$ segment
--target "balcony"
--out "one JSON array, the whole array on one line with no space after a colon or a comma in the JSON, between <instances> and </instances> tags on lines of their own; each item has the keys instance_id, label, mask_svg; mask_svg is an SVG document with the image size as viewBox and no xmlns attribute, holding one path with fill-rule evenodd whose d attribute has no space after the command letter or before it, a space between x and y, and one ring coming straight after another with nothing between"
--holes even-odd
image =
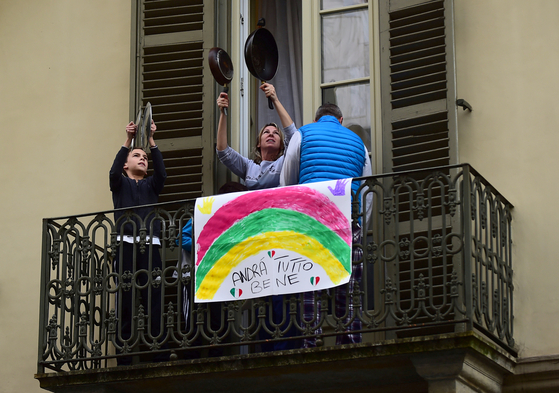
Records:
<instances>
[{"instance_id":1,"label":"balcony","mask_svg":"<svg viewBox=\"0 0 559 393\"><path fill-rule=\"evenodd\" d=\"M468 164L365 177L358 198L353 197L352 218L362 226L353 243L353 270L361 273L346 285L318 292L305 306L303 294L286 295L273 301L270 297L218 303L192 303L191 266L181 266L180 236L182 227L193 217L194 200L153 205L154 213L134 226L140 253L150 253L150 239L155 226L161 226L161 269L122 270L114 268L113 259L122 252L121 235L110 211L44 220L37 378L43 388L56 392L159 391L163 387L173 389L187 386L194 391L253 391L257 385L268 391L345 390L349 380L354 391L376 385L380 391L428 392L440 381L457 380L467 364L472 369L485 371L475 377L461 375L472 384L491 385L510 375L517 354L513 334L513 285L511 223L512 205ZM119 301L128 292L135 303L131 324L131 335L123 334ZM134 224L134 213L128 210L120 220ZM117 366L118 358L131 360L131 366ZM160 299L161 312L155 312L154 299Z\"/></svg>"}]
</instances>

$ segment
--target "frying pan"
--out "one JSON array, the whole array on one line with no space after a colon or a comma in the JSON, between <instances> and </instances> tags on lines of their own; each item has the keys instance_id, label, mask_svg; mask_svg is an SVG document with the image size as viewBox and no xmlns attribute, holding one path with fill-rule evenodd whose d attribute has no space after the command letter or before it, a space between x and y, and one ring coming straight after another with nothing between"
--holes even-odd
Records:
<instances>
[{"instance_id":1,"label":"frying pan","mask_svg":"<svg viewBox=\"0 0 559 393\"><path fill-rule=\"evenodd\" d=\"M246 65L252 75L259 79L263 84L270 80L276 75L278 64L278 50L276 42L272 34L266 28L259 27L249 35L245 44L244 52ZM274 109L271 98L268 97L269 108Z\"/></svg>"},{"instance_id":2,"label":"frying pan","mask_svg":"<svg viewBox=\"0 0 559 393\"><path fill-rule=\"evenodd\" d=\"M135 125L136 123L137 129L136 134L132 142L132 146L144 149L145 151L149 151L149 136L151 132L152 112L152 107L150 102L148 102L145 107L144 111L140 108L137 115Z\"/></svg>"},{"instance_id":3,"label":"frying pan","mask_svg":"<svg viewBox=\"0 0 559 393\"><path fill-rule=\"evenodd\" d=\"M211 71L214 78L218 84L224 86L223 92L227 93L229 89L228 85L231 81L233 77L233 65L231 60L229 56L226 51L217 47L213 47L215 48L210 49L208 59ZM225 115L227 115L227 108L224 108Z\"/></svg>"}]
</instances>

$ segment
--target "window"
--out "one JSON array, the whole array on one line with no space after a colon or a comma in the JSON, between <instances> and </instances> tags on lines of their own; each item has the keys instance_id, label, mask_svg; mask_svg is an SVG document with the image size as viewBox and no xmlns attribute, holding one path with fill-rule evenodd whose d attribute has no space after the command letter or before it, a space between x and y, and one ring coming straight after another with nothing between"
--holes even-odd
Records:
<instances>
[{"instance_id":1,"label":"window","mask_svg":"<svg viewBox=\"0 0 559 393\"><path fill-rule=\"evenodd\" d=\"M368 4L357 1L342 1L324 0L320 11L321 21L321 81L322 103L333 103L338 105L342 111L344 118L344 125L358 134L369 149L371 145L371 117L370 104L371 100L370 65L370 36ZM355 5L351 3L364 3Z\"/></svg>"},{"instance_id":2,"label":"window","mask_svg":"<svg viewBox=\"0 0 559 393\"><path fill-rule=\"evenodd\" d=\"M280 70L273 80L282 101L298 127L312 121L317 107L326 102L338 103L344 115L344 125L358 134L372 153L374 172L388 172L458 163L457 148L452 11L452 0L314 0L310 1L246 0L229 4L207 0L180 1L176 0L139 0L137 12L137 64L132 110L151 102L158 127L157 142L164 154L169 176L161 201L195 197L214 192L215 156L213 145L216 121L214 95L217 87L206 64L207 50L221 41L232 40L220 46L228 48L237 68L231 88L230 143L244 155L248 155L259 124L277 120L260 96L257 81L245 70L242 35L254 30L258 17L267 16L267 26L274 34L278 43L285 40L287 53L280 55ZM231 28L221 28L225 9L231 9ZM284 87L290 99L285 99Z\"/></svg>"}]
</instances>

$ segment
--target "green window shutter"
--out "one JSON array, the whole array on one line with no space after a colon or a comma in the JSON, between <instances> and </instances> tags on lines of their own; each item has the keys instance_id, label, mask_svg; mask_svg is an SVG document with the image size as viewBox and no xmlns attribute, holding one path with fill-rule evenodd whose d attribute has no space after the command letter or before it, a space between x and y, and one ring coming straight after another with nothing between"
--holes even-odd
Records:
<instances>
[{"instance_id":1,"label":"green window shutter","mask_svg":"<svg viewBox=\"0 0 559 393\"><path fill-rule=\"evenodd\" d=\"M205 0L191 0L187 2L176 0L139 0L138 18L136 94L136 108L143 107L149 102L152 106L154 119L157 125L156 142L163 153L168 177L159 202L198 197L205 194L211 194L213 190L213 162L214 154L211 122L213 107L207 98L211 96L210 83L203 83L211 79L205 64L208 49L213 41L213 1Z\"/></svg>"},{"instance_id":2,"label":"green window shutter","mask_svg":"<svg viewBox=\"0 0 559 393\"><path fill-rule=\"evenodd\" d=\"M424 168L457 163L454 66L454 48L452 6L452 0L384 0L380 2L381 80L383 123L383 172L403 171L411 169Z\"/></svg>"},{"instance_id":3,"label":"green window shutter","mask_svg":"<svg viewBox=\"0 0 559 393\"><path fill-rule=\"evenodd\" d=\"M457 151L452 0L380 0L381 90L383 125L383 172L387 173L455 164L458 160ZM430 313L437 309L442 313L436 317L442 320L452 319L455 314L449 289L453 270L453 256L436 250L438 246L445 247L442 239L448 239L448 234L453 232L454 219L447 212L448 208L443 205L444 197L448 192L448 185L434 183L428 193L429 217L421 218L412 208L412 203L417 197L417 190L411 178L424 179L427 173L418 173L409 177L409 190L405 186L395 191L398 205L397 224L385 227L385 236L392 237L398 246L398 256L393 266L388 267L397 287L398 308L404 313L412 314L419 304L417 288L425 283ZM433 328L403 329L397 332L396 337L404 337L453 331L453 325ZM415 316L413 323L418 325L433 322L433 317L424 312Z\"/></svg>"}]
</instances>

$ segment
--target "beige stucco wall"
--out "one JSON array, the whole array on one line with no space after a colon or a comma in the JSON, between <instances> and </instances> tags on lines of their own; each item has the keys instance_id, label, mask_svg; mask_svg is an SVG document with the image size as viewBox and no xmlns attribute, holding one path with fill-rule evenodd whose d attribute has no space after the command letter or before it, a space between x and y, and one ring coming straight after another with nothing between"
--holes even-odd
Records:
<instances>
[{"instance_id":1,"label":"beige stucco wall","mask_svg":"<svg viewBox=\"0 0 559 393\"><path fill-rule=\"evenodd\" d=\"M103 210L112 208L107 176L114 154L124 139L124 126L129 120L130 38L131 3L125 0L1 0L0 5L0 119L3 151L0 179L0 203L3 209L0 231L0 365L0 391L4 393L41 391L33 377L36 370L38 325L39 277L42 218ZM455 0L457 95L472 104L474 113L458 110L460 162L469 162L514 204L515 336L522 356L559 354L559 341L554 333L559 321L559 300L555 290L559 266L553 245L557 242L554 225L559 209L554 199L559 193L558 167L559 111L555 106L555 95L559 81L559 29L557 25L559 0Z\"/></svg>"},{"instance_id":2,"label":"beige stucco wall","mask_svg":"<svg viewBox=\"0 0 559 393\"><path fill-rule=\"evenodd\" d=\"M39 280L42 218L97 211L112 208L108 182L108 171L115 153L125 138L124 126L129 120L130 46L131 2L124 0L1 0L0 5L0 130L2 137L2 161L0 175L0 205L2 209L2 224L0 228L0 340L0 391L6 393L42 391L33 376L36 371L38 326Z\"/></svg>"},{"instance_id":3,"label":"beige stucco wall","mask_svg":"<svg viewBox=\"0 0 559 393\"><path fill-rule=\"evenodd\" d=\"M559 216L559 205L556 200L559 193L559 155L557 151L559 144L559 108L556 103L559 84L559 28L557 24L559 13L559 0L455 0L457 80L457 96L466 100L474 107L472 113L459 109L458 116L460 161L470 163L515 205L513 220L515 303L515 335L522 357L559 354L559 339L556 332L559 321L559 297L557 293L559 270L559 257L556 251L557 238L556 223Z\"/></svg>"}]
</instances>

